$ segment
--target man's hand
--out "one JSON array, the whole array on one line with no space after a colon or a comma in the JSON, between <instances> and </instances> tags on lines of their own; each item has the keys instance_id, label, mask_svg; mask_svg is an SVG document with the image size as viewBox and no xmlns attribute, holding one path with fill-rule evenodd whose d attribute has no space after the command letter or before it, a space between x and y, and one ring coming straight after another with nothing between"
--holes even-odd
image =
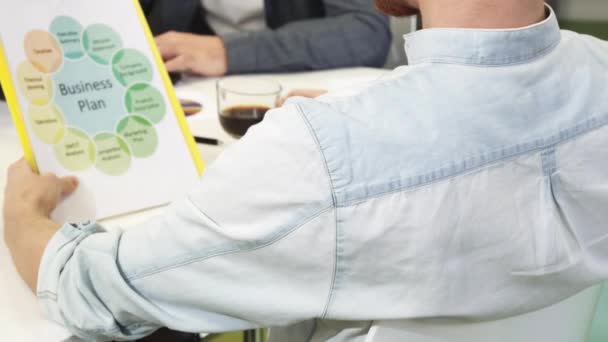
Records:
<instances>
[{"instance_id":1,"label":"man's hand","mask_svg":"<svg viewBox=\"0 0 608 342\"><path fill-rule=\"evenodd\" d=\"M5 195L4 214L5 221L14 222L20 222L31 219L48 219L53 211L64 197L68 196L76 189L78 182L76 178L72 177L59 178L53 175L49 174L41 176L33 172L30 167L24 159L23 159L10 166L8 171L7 184ZM6 234L13 233L7 230Z\"/></svg>"},{"instance_id":2,"label":"man's hand","mask_svg":"<svg viewBox=\"0 0 608 342\"><path fill-rule=\"evenodd\" d=\"M283 106L284 104L289 98L294 97L302 97L315 98L323 95L327 93L327 90L317 89L297 89L290 92L285 96L279 98L276 104L278 108L279 107Z\"/></svg>"},{"instance_id":3,"label":"man's hand","mask_svg":"<svg viewBox=\"0 0 608 342\"><path fill-rule=\"evenodd\" d=\"M155 39L169 72L185 72L197 74L203 76L222 76L226 74L227 70L227 59L226 50L223 41L218 37L175 32L169 32L156 37Z\"/></svg>"},{"instance_id":4,"label":"man's hand","mask_svg":"<svg viewBox=\"0 0 608 342\"><path fill-rule=\"evenodd\" d=\"M8 171L7 184L5 194L4 213L4 238L13 258L18 271L32 290L36 291L38 268L45 248L49 241L60 226L49 218L51 214L63 198L71 194L76 189L78 182L76 178L70 177L59 178L53 175L38 175L32 171L26 161L22 159L11 166Z\"/></svg>"}]
</instances>

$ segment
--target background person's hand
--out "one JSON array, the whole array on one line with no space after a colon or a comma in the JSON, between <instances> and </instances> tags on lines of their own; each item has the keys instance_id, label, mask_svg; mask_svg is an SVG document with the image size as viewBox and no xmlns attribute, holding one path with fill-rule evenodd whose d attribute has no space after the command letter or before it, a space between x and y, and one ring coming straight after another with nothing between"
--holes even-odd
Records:
<instances>
[{"instance_id":1,"label":"background person's hand","mask_svg":"<svg viewBox=\"0 0 608 342\"><path fill-rule=\"evenodd\" d=\"M78 180L74 177L69 177L59 178L53 174L41 175L35 174L25 160L21 160L11 165L8 171L7 184L5 192L4 215L5 221L19 222L40 219L48 219L53 211L61 201L64 198L74 192L78 185ZM5 228L11 227L13 225L6 225Z\"/></svg>"},{"instance_id":2,"label":"background person's hand","mask_svg":"<svg viewBox=\"0 0 608 342\"><path fill-rule=\"evenodd\" d=\"M302 97L315 98L323 95L327 93L327 91L326 90L316 89L295 89L297 90L290 91L287 95L282 97L278 99L277 103L277 107L281 107L287 100L288 99L292 97Z\"/></svg>"},{"instance_id":3,"label":"background person's hand","mask_svg":"<svg viewBox=\"0 0 608 342\"><path fill-rule=\"evenodd\" d=\"M227 61L226 50L223 41L218 37L176 32L169 32L156 37L155 39L166 66L168 72L186 72L196 74L203 76L222 76L226 74L227 70Z\"/></svg>"}]
</instances>

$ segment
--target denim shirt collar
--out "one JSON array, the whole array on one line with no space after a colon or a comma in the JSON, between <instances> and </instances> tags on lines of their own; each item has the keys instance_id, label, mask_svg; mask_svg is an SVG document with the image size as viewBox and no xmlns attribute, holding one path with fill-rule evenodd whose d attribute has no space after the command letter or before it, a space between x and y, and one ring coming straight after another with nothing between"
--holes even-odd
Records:
<instances>
[{"instance_id":1,"label":"denim shirt collar","mask_svg":"<svg viewBox=\"0 0 608 342\"><path fill-rule=\"evenodd\" d=\"M523 28L498 30L484 29L455 29L441 28L425 29L405 36L405 47L410 65L422 63L438 63L461 64L488 66L497 66L522 63L543 55L553 49L560 42L561 36L560 29L554 11L547 5L549 16L543 21Z\"/></svg>"}]
</instances>

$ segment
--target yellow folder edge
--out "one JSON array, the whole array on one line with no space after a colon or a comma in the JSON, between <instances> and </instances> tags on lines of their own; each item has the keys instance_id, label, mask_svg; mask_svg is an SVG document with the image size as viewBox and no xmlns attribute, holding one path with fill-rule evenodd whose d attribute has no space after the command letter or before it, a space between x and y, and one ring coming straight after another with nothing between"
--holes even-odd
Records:
<instances>
[{"instance_id":1,"label":"yellow folder edge","mask_svg":"<svg viewBox=\"0 0 608 342\"><path fill-rule=\"evenodd\" d=\"M148 44L152 52L156 66L160 73L161 78L171 105L176 115L176 119L184 137L199 176L202 175L205 166L193 136L191 132L181 105L175 93L172 83L154 39L146 18L140 4L139 0L133 0L133 4L135 8L141 24L144 30Z\"/></svg>"},{"instance_id":2,"label":"yellow folder edge","mask_svg":"<svg viewBox=\"0 0 608 342\"><path fill-rule=\"evenodd\" d=\"M133 3L153 56L171 106L176 116L177 121L194 163L198 175L201 176L205 166L180 104L175 93L171 80L166 70L161 56L157 48L152 34L138 0L133 0ZM38 168L20 104L16 93L16 89L12 79L7 57L6 57L1 38L0 41L0 82L15 125L23 150L25 158L34 171L38 172Z\"/></svg>"},{"instance_id":3,"label":"yellow folder edge","mask_svg":"<svg viewBox=\"0 0 608 342\"><path fill-rule=\"evenodd\" d=\"M35 158L23 115L12 79L10 70L1 39L0 40L0 81L13 120L15 125L22 148L23 149L24 157L35 172L38 172L38 167Z\"/></svg>"}]
</instances>

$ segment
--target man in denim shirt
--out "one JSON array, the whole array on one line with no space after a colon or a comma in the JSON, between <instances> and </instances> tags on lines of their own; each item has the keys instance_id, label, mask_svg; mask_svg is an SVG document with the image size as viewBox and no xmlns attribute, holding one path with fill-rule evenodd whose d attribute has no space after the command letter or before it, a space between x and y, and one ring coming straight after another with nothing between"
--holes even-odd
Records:
<instances>
[{"instance_id":1,"label":"man in denim shirt","mask_svg":"<svg viewBox=\"0 0 608 342\"><path fill-rule=\"evenodd\" d=\"M123 232L106 232L96 223L74 226L52 222L47 218L61 197L73 192L76 180L34 175L23 161L10 169L5 208L5 237L19 271L40 299L48 316L86 340L139 338L162 326L184 331L228 331L264 326L276 327L273 339L281 341L352 341L364 339L372 320L442 317L492 319L525 313L557 302L608 278L608 131L608 43L559 29L555 16L540 0L378 0L378 6L395 14L406 14L419 5L426 28L405 39L411 65L351 96L330 95L319 100L295 99L271 114L207 170L197 190L168 208L163 216Z\"/></svg>"}]
</instances>

